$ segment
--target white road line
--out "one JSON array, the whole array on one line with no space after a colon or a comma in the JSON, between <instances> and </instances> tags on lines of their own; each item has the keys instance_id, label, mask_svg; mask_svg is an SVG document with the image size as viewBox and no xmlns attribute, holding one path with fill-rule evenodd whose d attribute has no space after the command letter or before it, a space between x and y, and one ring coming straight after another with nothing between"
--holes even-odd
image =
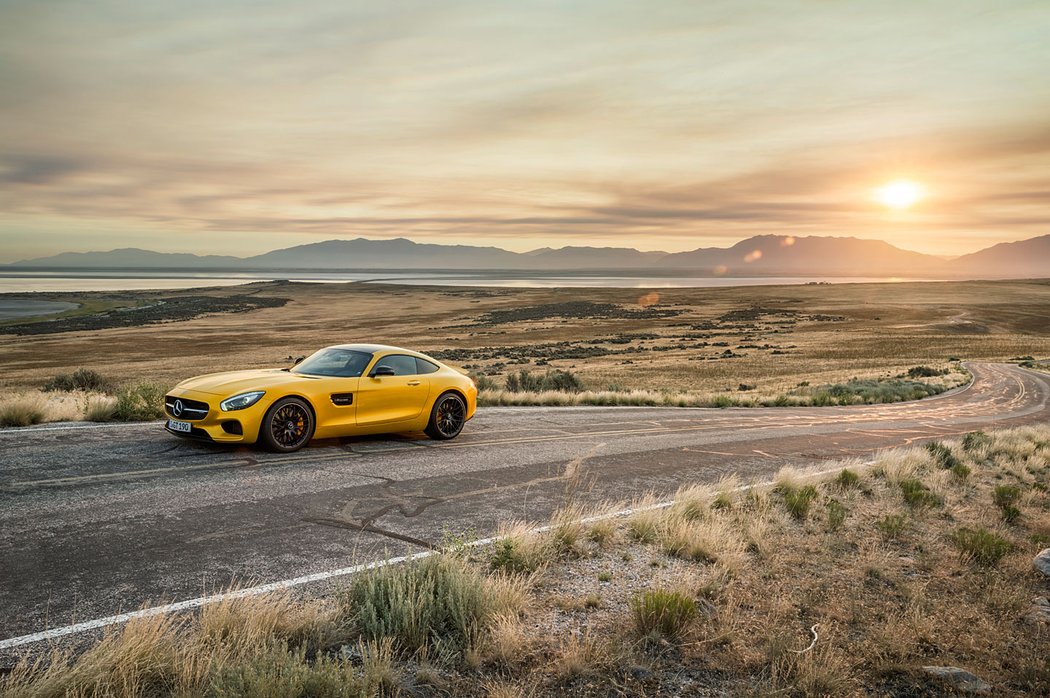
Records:
<instances>
[{"instance_id":1,"label":"white road line","mask_svg":"<svg viewBox=\"0 0 1050 698\"><path fill-rule=\"evenodd\" d=\"M391 565L401 564L435 555L438 551L428 550L413 554L360 564L324 572L319 572L248 588L222 593L95 619L0 641L0 650L13 648L125 623L130 620L195 609L208 604L230 599L249 597L359 573ZM590 523L601 520L625 517L640 512L667 508L675 504L674 499L636 508L628 508L614 512L577 519L573 523ZM802 479L818 478L838 472L844 466L841 461L836 467L827 470L801 473ZM497 535L467 542L465 547L478 547L491 544L499 539ZM729 491L744 491L752 487L768 487L774 485L773 481L738 486ZM531 529L534 534L551 530L553 526L545 525ZM870 466L874 461L857 464L856 468Z\"/></svg>"}]
</instances>

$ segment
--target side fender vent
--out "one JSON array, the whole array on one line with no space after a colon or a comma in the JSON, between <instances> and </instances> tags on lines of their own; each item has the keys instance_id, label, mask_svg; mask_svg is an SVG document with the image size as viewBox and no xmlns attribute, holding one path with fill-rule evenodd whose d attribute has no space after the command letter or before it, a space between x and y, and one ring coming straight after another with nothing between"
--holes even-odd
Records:
<instances>
[{"instance_id":1,"label":"side fender vent","mask_svg":"<svg viewBox=\"0 0 1050 698\"><path fill-rule=\"evenodd\" d=\"M353 404L353 393L337 393L331 395L332 403L337 406L348 406Z\"/></svg>"}]
</instances>

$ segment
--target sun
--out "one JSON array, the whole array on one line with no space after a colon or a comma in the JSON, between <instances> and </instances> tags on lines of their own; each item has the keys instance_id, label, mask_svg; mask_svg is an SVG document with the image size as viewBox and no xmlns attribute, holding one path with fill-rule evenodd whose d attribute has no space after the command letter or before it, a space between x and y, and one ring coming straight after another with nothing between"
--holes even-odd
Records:
<instances>
[{"instance_id":1,"label":"sun","mask_svg":"<svg viewBox=\"0 0 1050 698\"><path fill-rule=\"evenodd\" d=\"M922 199L925 193L923 187L914 181L906 180L895 180L875 189L875 199L889 208L900 210L906 209L912 206Z\"/></svg>"}]
</instances>

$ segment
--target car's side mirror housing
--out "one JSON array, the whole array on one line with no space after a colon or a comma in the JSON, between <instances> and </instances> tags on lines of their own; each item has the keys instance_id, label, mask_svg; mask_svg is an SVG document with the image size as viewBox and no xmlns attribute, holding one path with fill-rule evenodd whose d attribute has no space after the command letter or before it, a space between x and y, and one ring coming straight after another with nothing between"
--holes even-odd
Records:
<instances>
[{"instance_id":1,"label":"car's side mirror housing","mask_svg":"<svg viewBox=\"0 0 1050 698\"><path fill-rule=\"evenodd\" d=\"M304 356L299 356L294 359L294 360L292 365L295 366L299 364L303 361L304 361L306 357Z\"/></svg>"},{"instance_id":2,"label":"car's side mirror housing","mask_svg":"<svg viewBox=\"0 0 1050 698\"><path fill-rule=\"evenodd\" d=\"M370 377L392 376L396 375L394 369L389 366L381 365L374 368L372 372L370 373Z\"/></svg>"}]
</instances>

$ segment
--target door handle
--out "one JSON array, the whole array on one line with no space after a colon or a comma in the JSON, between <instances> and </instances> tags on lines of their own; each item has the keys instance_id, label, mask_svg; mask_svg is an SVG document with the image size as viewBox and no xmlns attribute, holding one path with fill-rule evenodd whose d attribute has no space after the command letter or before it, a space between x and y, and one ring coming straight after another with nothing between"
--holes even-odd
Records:
<instances>
[{"instance_id":1,"label":"door handle","mask_svg":"<svg viewBox=\"0 0 1050 698\"><path fill-rule=\"evenodd\" d=\"M420 385L421 382L417 380L412 380L414 381L408 381L407 384L409 386L416 386Z\"/></svg>"}]
</instances>

